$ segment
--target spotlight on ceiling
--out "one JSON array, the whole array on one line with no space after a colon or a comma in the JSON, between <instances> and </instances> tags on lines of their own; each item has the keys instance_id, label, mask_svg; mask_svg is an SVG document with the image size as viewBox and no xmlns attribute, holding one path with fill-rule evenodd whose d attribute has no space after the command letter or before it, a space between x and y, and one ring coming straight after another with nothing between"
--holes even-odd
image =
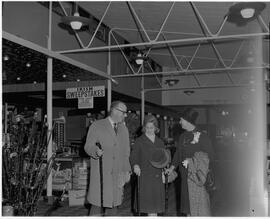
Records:
<instances>
[{"instance_id":1,"label":"spotlight on ceiling","mask_svg":"<svg viewBox=\"0 0 270 219\"><path fill-rule=\"evenodd\" d=\"M186 90L182 92L186 93L185 94L189 96L195 93L195 91L193 90Z\"/></svg>"},{"instance_id":2,"label":"spotlight on ceiling","mask_svg":"<svg viewBox=\"0 0 270 219\"><path fill-rule=\"evenodd\" d=\"M76 3L74 3L75 8L75 12L74 12L73 16L66 16L62 17L62 22L68 25L70 25L73 30L80 30L82 26L87 25L88 25L90 21L89 19L85 17L81 17L78 11L78 7Z\"/></svg>"},{"instance_id":3,"label":"spotlight on ceiling","mask_svg":"<svg viewBox=\"0 0 270 219\"><path fill-rule=\"evenodd\" d=\"M111 81L116 85L120 84L119 83L118 81L113 78L111 78Z\"/></svg>"},{"instance_id":4,"label":"spotlight on ceiling","mask_svg":"<svg viewBox=\"0 0 270 219\"><path fill-rule=\"evenodd\" d=\"M228 15L228 21L232 23L236 23L239 26L245 25L248 22L257 18L266 6L266 4L262 2L238 2L231 6L227 15Z\"/></svg>"},{"instance_id":5,"label":"spotlight on ceiling","mask_svg":"<svg viewBox=\"0 0 270 219\"><path fill-rule=\"evenodd\" d=\"M171 87L172 86L176 85L179 81L178 79L174 79L170 78L172 79L167 79L165 80L165 84L166 84Z\"/></svg>"},{"instance_id":6,"label":"spotlight on ceiling","mask_svg":"<svg viewBox=\"0 0 270 219\"><path fill-rule=\"evenodd\" d=\"M4 56L4 61L8 61L9 60L9 56L7 55Z\"/></svg>"},{"instance_id":7,"label":"spotlight on ceiling","mask_svg":"<svg viewBox=\"0 0 270 219\"><path fill-rule=\"evenodd\" d=\"M136 57L135 60L136 64L138 65L142 65L144 61L146 58L146 56L145 58L143 54L139 52Z\"/></svg>"},{"instance_id":8,"label":"spotlight on ceiling","mask_svg":"<svg viewBox=\"0 0 270 219\"><path fill-rule=\"evenodd\" d=\"M253 53L253 51L248 51L247 58L246 57L246 62L250 64L253 64L255 59L254 60L255 57Z\"/></svg>"},{"instance_id":9,"label":"spotlight on ceiling","mask_svg":"<svg viewBox=\"0 0 270 219\"><path fill-rule=\"evenodd\" d=\"M253 17L255 12L255 9L253 8L245 8L241 10L240 11L240 12L243 18L247 19Z\"/></svg>"}]
</instances>

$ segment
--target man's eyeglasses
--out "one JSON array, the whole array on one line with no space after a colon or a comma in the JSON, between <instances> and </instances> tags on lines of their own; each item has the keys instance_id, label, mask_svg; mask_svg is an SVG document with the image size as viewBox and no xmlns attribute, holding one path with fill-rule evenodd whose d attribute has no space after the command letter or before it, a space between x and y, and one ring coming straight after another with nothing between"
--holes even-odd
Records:
<instances>
[{"instance_id":1,"label":"man's eyeglasses","mask_svg":"<svg viewBox=\"0 0 270 219\"><path fill-rule=\"evenodd\" d=\"M122 110L117 108L114 108L117 110L123 113L123 114L127 114L127 111Z\"/></svg>"}]
</instances>

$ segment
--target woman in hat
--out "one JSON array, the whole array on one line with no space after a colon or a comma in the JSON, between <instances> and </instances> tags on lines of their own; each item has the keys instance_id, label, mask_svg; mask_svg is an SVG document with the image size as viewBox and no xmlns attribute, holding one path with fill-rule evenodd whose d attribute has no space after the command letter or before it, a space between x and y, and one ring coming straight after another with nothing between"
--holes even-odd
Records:
<instances>
[{"instance_id":1,"label":"woman in hat","mask_svg":"<svg viewBox=\"0 0 270 219\"><path fill-rule=\"evenodd\" d=\"M145 117L143 127L143 134L136 140L132 152L131 150L130 162L135 174L139 177L139 182L140 186L139 197L140 197L139 204L140 212L146 213L150 216L157 216L157 213L162 213L165 209L165 189L164 185L162 181L162 170L170 161L170 156L169 152L165 150L165 146L162 140L155 135L159 131L157 119L153 115L149 115Z\"/></svg>"},{"instance_id":2,"label":"woman in hat","mask_svg":"<svg viewBox=\"0 0 270 219\"><path fill-rule=\"evenodd\" d=\"M204 185L209 168L209 164L213 157L213 151L211 142L209 137L203 132L199 130L196 126L196 120L198 116L198 112L195 112L190 109L186 109L180 119L180 123L185 132L180 136L178 146L173 159L172 164L170 168L165 171L170 175L173 170L177 167L179 167L181 178L181 210L182 214L189 216L210 216L210 204L209 195L205 189Z\"/></svg>"}]
</instances>

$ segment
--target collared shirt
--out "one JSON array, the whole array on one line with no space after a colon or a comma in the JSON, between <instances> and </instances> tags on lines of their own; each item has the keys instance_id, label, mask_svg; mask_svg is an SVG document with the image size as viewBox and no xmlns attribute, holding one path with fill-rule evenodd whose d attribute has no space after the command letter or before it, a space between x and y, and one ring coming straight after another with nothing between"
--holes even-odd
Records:
<instances>
[{"instance_id":1,"label":"collared shirt","mask_svg":"<svg viewBox=\"0 0 270 219\"><path fill-rule=\"evenodd\" d=\"M109 116L108 118L112 126L112 128L114 128L114 124L118 124L117 123L113 121L111 117Z\"/></svg>"}]
</instances>

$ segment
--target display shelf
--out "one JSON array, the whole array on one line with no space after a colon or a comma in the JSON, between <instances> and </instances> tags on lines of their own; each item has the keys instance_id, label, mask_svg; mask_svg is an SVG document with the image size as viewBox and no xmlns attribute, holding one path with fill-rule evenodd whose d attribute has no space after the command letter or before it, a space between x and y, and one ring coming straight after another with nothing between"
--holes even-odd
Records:
<instances>
[{"instance_id":1,"label":"display shelf","mask_svg":"<svg viewBox=\"0 0 270 219\"><path fill-rule=\"evenodd\" d=\"M62 191L65 189L66 191L75 190L86 190L88 185L89 180L90 166L89 158L73 157L75 156L71 157L58 157L55 159L55 163L52 170L52 189L55 191ZM46 161L45 157L43 161Z\"/></svg>"}]
</instances>

